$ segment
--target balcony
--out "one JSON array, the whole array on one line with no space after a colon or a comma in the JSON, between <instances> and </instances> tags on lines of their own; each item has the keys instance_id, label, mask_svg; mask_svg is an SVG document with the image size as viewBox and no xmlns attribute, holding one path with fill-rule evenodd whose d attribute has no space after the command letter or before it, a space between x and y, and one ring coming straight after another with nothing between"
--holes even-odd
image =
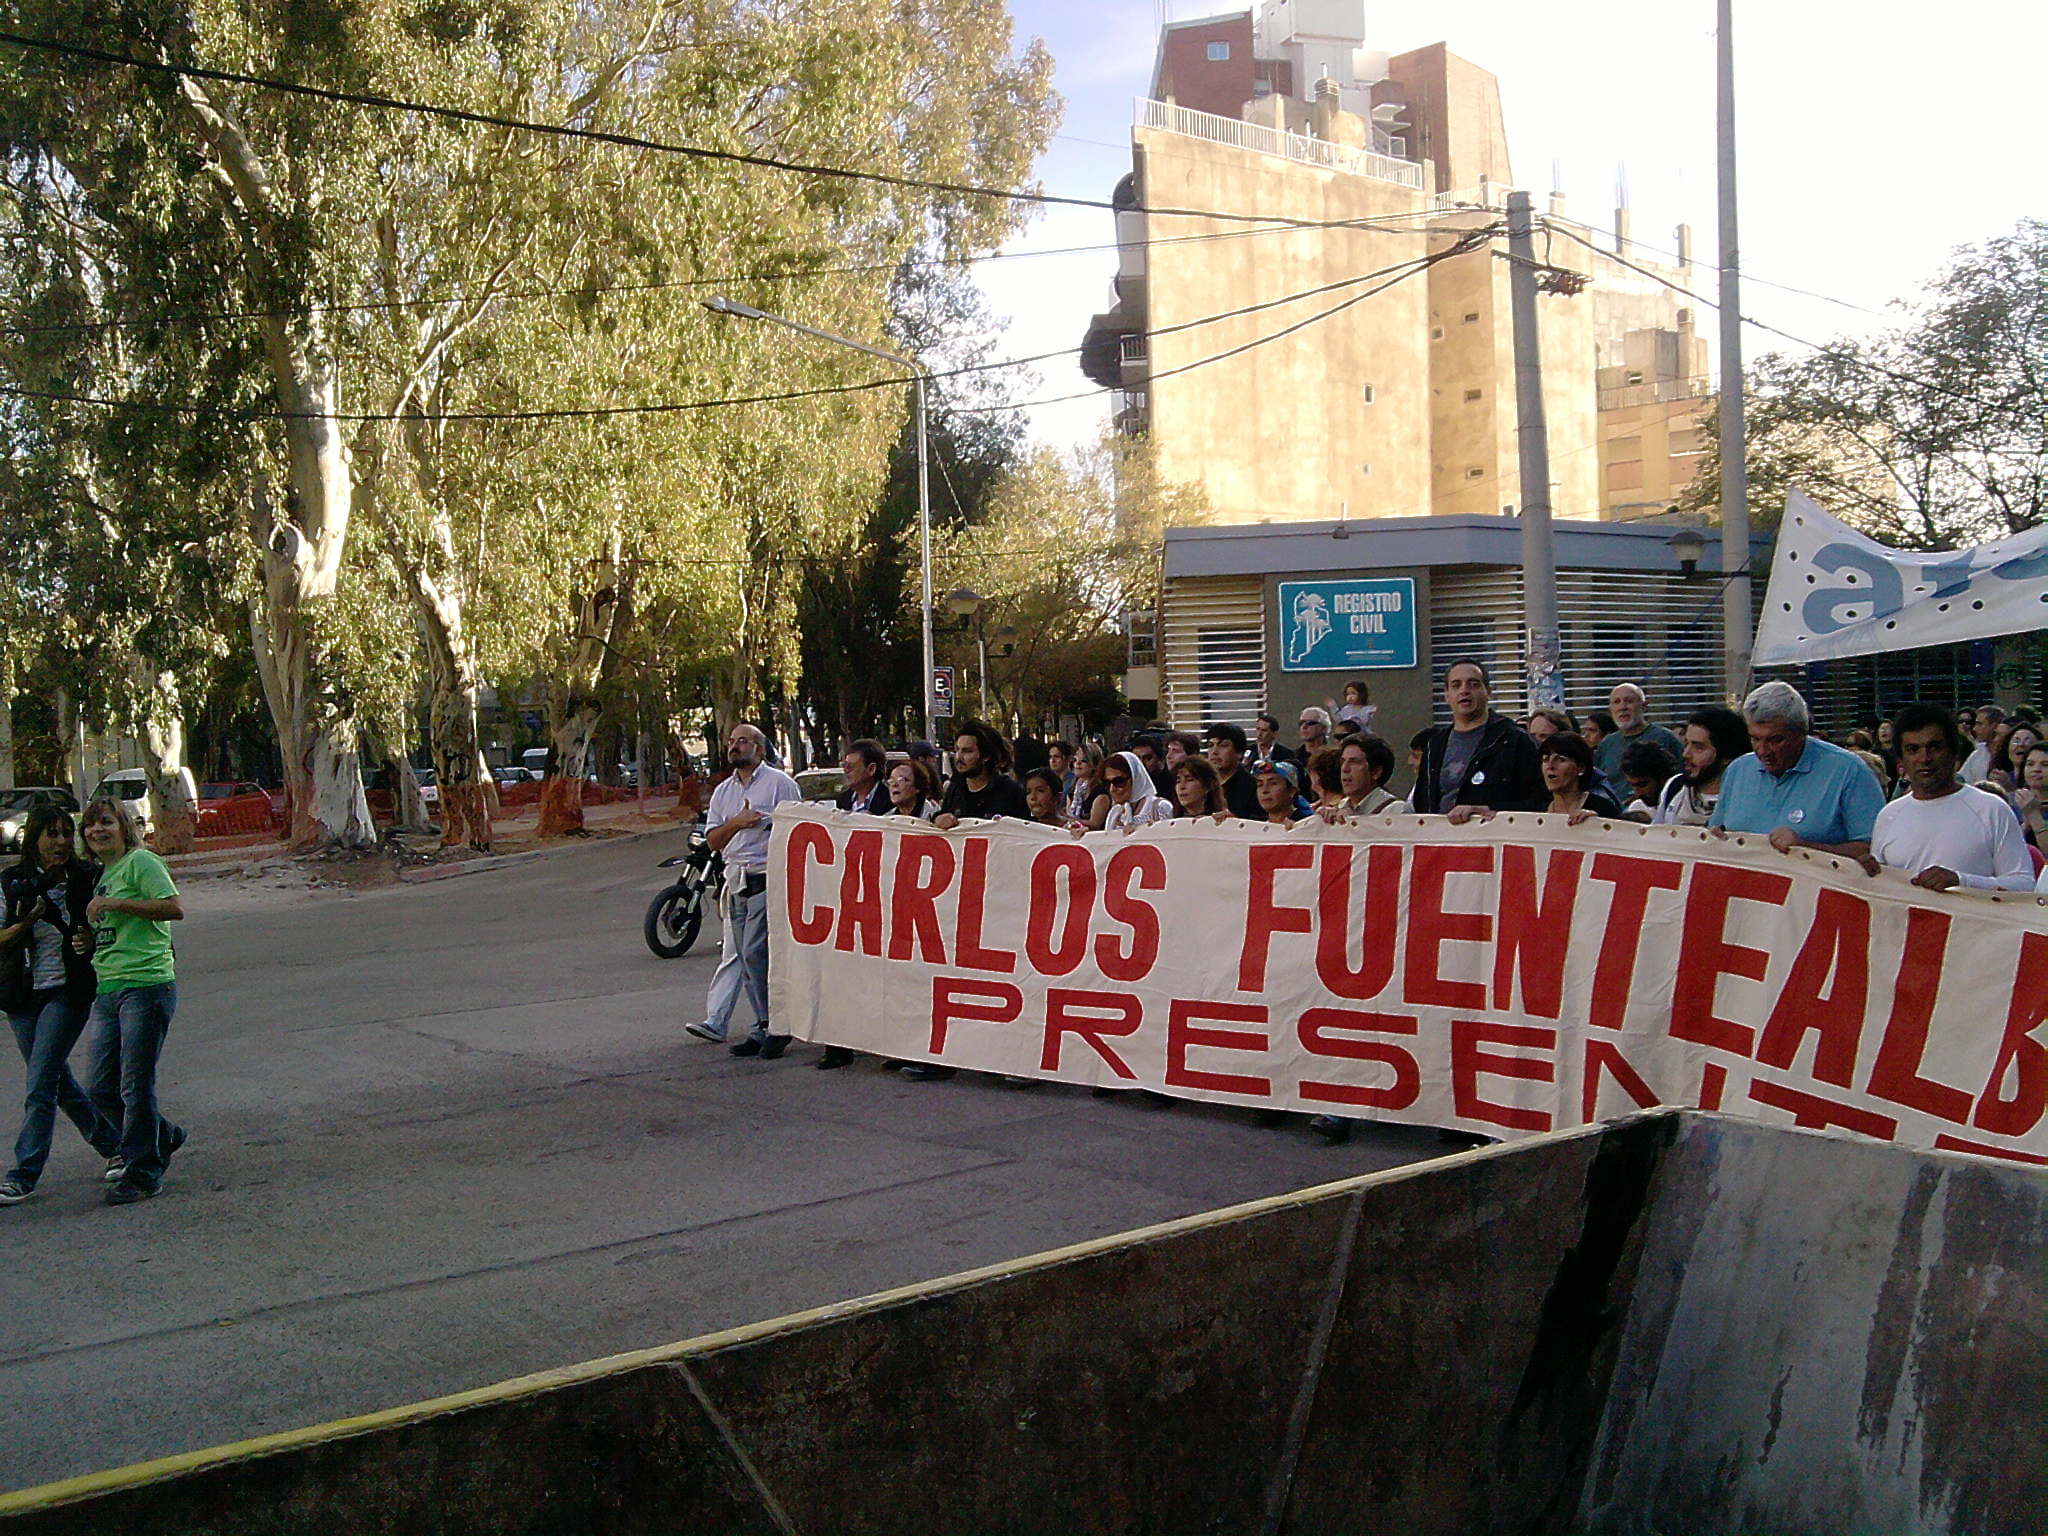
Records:
<instances>
[{"instance_id":1,"label":"balcony","mask_svg":"<svg viewBox=\"0 0 2048 1536\"><path fill-rule=\"evenodd\" d=\"M1138 126L1205 140L1343 173L1419 189L1423 186L1423 166L1369 150L1352 147L1140 97L1136 104Z\"/></svg>"}]
</instances>

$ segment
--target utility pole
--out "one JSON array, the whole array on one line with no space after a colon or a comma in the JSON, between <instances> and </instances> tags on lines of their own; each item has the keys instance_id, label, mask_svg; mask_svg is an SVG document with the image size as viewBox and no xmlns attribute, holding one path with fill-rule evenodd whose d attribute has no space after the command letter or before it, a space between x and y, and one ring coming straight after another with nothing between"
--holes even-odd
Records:
<instances>
[{"instance_id":1,"label":"utility pole","mask_svg":"<svg viewBox=\"0 0 2048 1536\"><path fill-rule=\"evenodd\" d=\"M1526 191L1513 191L1507 201L1513 347L1516 391L1528 708L1563 707L1546 412L1542 392L1537 302L1538 272L1534 249L1532 195Z\"/></svg>"},{"instance_id":2,"label":"utility pole","mask_svg":"<svg viewBox=\"0 0 2048 1536\"><path fill-rule=\"evenodd\" d=\"M1735 102L1732 45L1732 0L1718 0L1717 37L1717 158L1720 362L1718 424L1721 495L1724 645L1724 689L1730 706L1736 706L1749 689L1754 621L1748 564L1750 559L1736 181Z\"/></svg>"}]
</instances>

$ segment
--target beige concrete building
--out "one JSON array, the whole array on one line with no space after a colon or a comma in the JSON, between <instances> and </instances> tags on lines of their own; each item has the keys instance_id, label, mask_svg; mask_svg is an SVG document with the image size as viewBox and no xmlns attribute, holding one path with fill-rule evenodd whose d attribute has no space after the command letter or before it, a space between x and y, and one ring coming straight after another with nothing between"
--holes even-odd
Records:
<instances>
[{"instance_id":1,"label":"beige concrete building","mask_svg":"<svg viewBox=\"0 0 2048 1536\"><path fill-rule=\"evenodd\" d=\"M1703 450L1703 416L1711 391L1707 343L1695 331L1693 310L1679 309L1676 328L1632 330L1602 343L1603 355L1613 360L1597 370L1601 502L1604 516L1620 521L1664 514L1697 472Z\"/></svg>"},{"instance_id":2,"label":"beige concrete building","mask_svg":"<svg viewBox=\"0 0 2048 1536\"><path fill-rule=\"evenodd\" d=\"M1460 237L1499 227L1512 176L1497 80L1439 44L1394 57L1365 48L1360 0L1265 0L1258 8L1163 27L1152 92L1133 130L1133 172L1117 189L1120 264L1114 307L1094 319L1083 347L1083 370L1120 393L1116 419L1124 431L1148 433L1163 476L1204 485L1220 523L1493 514L1521 505L1507 261L1503 236L1450 256ZM1599 369L1634 370L1631 335L1679 332L1681 299L1635 249L1625 262L1567 216L1559 193L1543 211L1561 233L1543 243L1546 263L1587 277L1583 292L1538 299L1555 511L1561 517L1613 517L1610 483L1629 479L1601 445L1655 436L1662 457L1642 485L1663 484L1683 467L1684 422L1644 425L1640 404L1604 425Z\"/></svg>"}]
</instances>

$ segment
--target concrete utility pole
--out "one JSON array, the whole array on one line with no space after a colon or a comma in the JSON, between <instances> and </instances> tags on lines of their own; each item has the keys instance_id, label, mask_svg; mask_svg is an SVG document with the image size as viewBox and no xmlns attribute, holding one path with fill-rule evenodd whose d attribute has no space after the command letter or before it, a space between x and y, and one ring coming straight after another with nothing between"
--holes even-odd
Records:
<instances>
[{"instance_id":1,"label":"concrete utility pole","mask_svg":"<svg viewBox=\"0 0 2048 1536\"><path fill-rule=\"evenodd\" d=\"M1718 0L1717 49L1717 186L1718 192L1720 365L1718 423L1721 493L1724 644L1724 690L1731 706L1737 705L1749 689L1754 620L1748 563L1750 559L1736 185L1735 106L1732 48L1732 0Z\"/></svg>"},{"instance_id":2,"label":"concrete utility pole","mask_svg":"<svg viewBox=\"0 0 2048 1536\"><path fill-rule=\"evenodd\" d=\"M1529 709L1563 706L1546 412L1542 392L1532 197L1527 191L1510 192L1507 203L1514 366L1516 390L1528 697Z\"/></svg>"}]
</instances>

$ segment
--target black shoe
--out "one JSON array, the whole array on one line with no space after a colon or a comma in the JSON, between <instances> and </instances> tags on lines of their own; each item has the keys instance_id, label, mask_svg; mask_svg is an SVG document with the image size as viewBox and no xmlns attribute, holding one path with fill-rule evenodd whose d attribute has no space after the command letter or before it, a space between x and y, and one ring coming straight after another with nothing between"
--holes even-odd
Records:
<instances>
[{"instance_id":1,"label":"black shoe","mask_svg":"<svg viewBox=\"0 0 2048 1536\"><path fill-rule=\"evenodd\" d=\"M1090 1088L1091 1097L1102 1098L1113 1097L1119 1091L1109 1087L1097 1085Z\"/></svg>"},{"instance_id":2,"label":"black shoe","mask_svg":"<svg viewBox=\"0 0 2048 1536\"><path fill-rule=\"evenodd\" d=\"M855 1058L855 1053L849 1048L828 1045L820 1059L815 1064L818 1070L830 1070L849 1065Z\"/></svg>"},{"instance_id":3,"label":"black shoe","mask_svg":"<svg viewBox=\"0 0 2048 1536\"><path fill-rule=\"evenodd\" d=\"M1134 1091L1139 1099L1156 1107L1171 1107L1178 1102L1173 1096L1155 1090L1139 1089Z\"/></svg>"},{"instance_id":4,"label":"black shoe","mask_svg":"<svg viewBox=\"0 0 2048 1536\"><path fill-rule=\"evenodd\" d=\"M902 1069L902 1076L905 1080L920 1081L935 1081L949 1079L955 1076L957 1070L948 1066L926 1063L910 1063Z\"/></svg>"},{"instance_id":5,"label":"black shoe","mask_svg":"<svg viewBox=\"0 0 2048 1536\"><path fill-rule=\"evenodd\" d=\"M760 1059L764 1061L779 1059L784 1055L790 1043L791 1037L787 1035L780 1036L770 1035L761 1046L759 1052Z\"/></svg>"},{"instance_id":6,"label":"black shoe","mask_svg":"<svg viewBox=\"0 0 2048 1536\"><path fill-rule=\"evenodd\" d=\"M160 1165L166 1169L172 1156L181 1149L188 1139L186 1130L181 1127L173 1127L168 1142L161 1152Z\"/></svg>"},{"instance_id":7,"label":"black shoe","mask_svg":"<svg viewBox=\"0 0 2048 1536\"><path fill-rule=\"evenodd\" d=\"M899 1070L907 1067L911 1064L902 1058L886 1058L881 1064L881 1069L885 1071Z\"/></svg>"},{"instance_id":8,"label":"black shoe","mask_svg":"<svg viewBox=\"0 0 2048 1536\"><path fill-rule=\"evenodd\" d=\"M737 1057L750 1057L762 1054L764 1047L762 1041L749 1037L730 1045L730 1053Z\"/></svg>"},{"instance_id":9,"label":"black shoe","mask_svg":"<svg viewBox=\"0 0 2048 1536\"><path fill-rule=\"evenodd\" d=\"M1275 1127L1285 1124L1289 1118L1287 1112L1270 1108L1260 1108L1252 1111L1252 1124L1261 1127Z\"/></svg>"},{"instance_id":10,"label":"black shoe","mask_svg":"<svg viewBox=\"0 0 2048 1536\"><path fill-rule=\"evenodd\" d=\"M137 1179L125 1176L106 1191L105 1201L108 1205L121 1206L140 1202L155 1197L160 1191L160 1185L151 1183L147 1184Z\"/></svg>"},{"instance_id":11,"label":"black shoe","mask_svg":"<svg viewBox=\"0 0 2048 1536\"><path fill-rule=\"evenodd\" d=\"M1351 1138L1351 1128L1349 1122L1343 1118L1329 1115L1315 1115L1308 1122L1308 1127L1330 1145L1342 1145Z\"/></svg>"},{"instance_id":12,"label":"black shoe","mask_svg":"<svg viewBox=\"0 0 2048 1536\"><path fill-rule=\"evenodd\" d=\"M1489 1144L1492 1138L1482 1134L1447 1128L1440 1128L1437 1133L1439 1142L1460 1150L1476 1148Z\"/></svg>"}]
</instances>

